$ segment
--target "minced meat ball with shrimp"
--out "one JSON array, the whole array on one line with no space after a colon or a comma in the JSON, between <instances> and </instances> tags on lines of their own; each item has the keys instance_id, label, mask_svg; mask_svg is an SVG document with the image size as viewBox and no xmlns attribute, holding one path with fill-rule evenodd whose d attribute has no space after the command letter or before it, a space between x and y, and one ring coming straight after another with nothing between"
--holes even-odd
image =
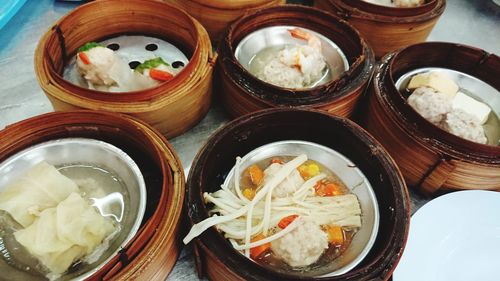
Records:
<instances>
[{"instance_id":1,"label":"minced meat ball with shrimp","mask_svg":"<svg viewBox=\"0 0 500 281\"><path fill-rule=\"evenodd\" d=\"M96 85L111 85L116 84L115 78L114 80L109 73L112 68L117 60L116 54L111 50L107 48L101 46L97 46L88 50L84 52L86 56L77 56L76 65L77 63L78 70L88 81ZM83 61L82 57L87 58Z\"/></svg>"}]
</instances>

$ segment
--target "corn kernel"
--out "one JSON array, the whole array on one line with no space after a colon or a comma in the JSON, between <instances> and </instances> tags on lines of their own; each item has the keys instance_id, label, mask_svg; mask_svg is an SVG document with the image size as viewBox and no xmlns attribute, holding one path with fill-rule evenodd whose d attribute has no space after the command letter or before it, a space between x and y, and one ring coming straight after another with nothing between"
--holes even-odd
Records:
<instances>
[{"instance_id":1,"label":"corn kernel","mask_svg":"<svg viewBox=\"0 0 500 281\"><path fill-rule=\"evenodd\" d=\"M255 190L250 188L247 188L243 190L243 197L244 195L247 199L252 200L255 196Z\"/></svg>"}]
</instances>

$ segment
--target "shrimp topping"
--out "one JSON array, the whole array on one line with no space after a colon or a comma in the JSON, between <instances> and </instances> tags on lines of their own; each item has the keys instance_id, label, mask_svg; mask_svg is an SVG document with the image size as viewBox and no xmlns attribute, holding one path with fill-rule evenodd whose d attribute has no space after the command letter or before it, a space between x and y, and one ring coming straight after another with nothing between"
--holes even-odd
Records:
<instances>
[{"instance_id":1,"label":"shrimp topping","mask_svg":"<svg viewBox=\"0 0 500 281\"><path fill-rule=\"evenodd\" d=\"M302 29L298 28L293 28L295 29L290 29L288 30L291 36L298 39L307 41L308 45L318 51L321 51L321 43L320 39L316 36Z\"/></svg>"}]
</instances>

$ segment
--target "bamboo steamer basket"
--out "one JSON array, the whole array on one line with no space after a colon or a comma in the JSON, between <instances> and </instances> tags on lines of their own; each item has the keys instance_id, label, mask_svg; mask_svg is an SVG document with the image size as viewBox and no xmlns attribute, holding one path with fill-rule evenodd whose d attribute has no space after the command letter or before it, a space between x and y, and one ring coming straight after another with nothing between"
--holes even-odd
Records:
<instances>
[{"instance_id":1,"label":"bamboo steamer basket","mask_svg":"<svg viewBox=\"0 0 500 281\"><path fill-rule=\"evenodd\" d=\"M405 246L408 233L410 217L410 201L403 177L393 160L381 145L365 131L352 121L327 114L317 110L287 109L267 109L241 117L229 123L215 132L198 153L194 160L187 184L186 201L188 218L191 225L200 222L209 216L202 196L203 192L213 192L223 183L227 174L232 169L236 156L243 156L256 148L269 143L286 140L310 141L333 149L347 157L359 167L374 188L380 214L380 223L377 237L371 250L361 263L347 273L332 277L304 277L298 278L287 274L279 273L252 261L236 251L228 241L213 226L192 241L199 276L214 280L388 280L397 264ZM325 128L335 133L335 138L330 137Z\"/></svg>"},{"instance_id":2,"label":"bamboo steamer basket","mask_svg":"<svg viewBox=\"0 0 500 281\"><path fill-rule=\"evenodd\" d=\"M165 2L173 4L180 8L182 8L199 21L206 29L214 42L218 40L229 24L244 14L260 9L283 4L287 1L283 0L212 0L208 1L196 0L164 0Z\"/></svg>"},{"instance_id":3,"label":"bamboo steamer basket","mask_svg":"<svg viewBox=\"0 0 500 281\"><path fill-rule=\"evenodd\" d=\"M207 33L200 23L181 10L165 3L145 0L127 0L121 1L103 0L89 3L76 8L54 24L40 40L35 53L35 70L40 85L57 111L80 109L102 110L130 114L148 123L168 137L174 137L184 132L196 124L207 113L211 101L213 65L216 58L212 51L211 43ZM62 76L63 69L71 56L75 55L77 49L87 42L100 40L124 34L141 34L164 39L176 45L187 55L190 60L183 70L171 80L156 87L134 92L112 93L102 92L83 88L66 81Z\"/></svg>"},{"instance_id":4,"label":"bamboo steamer basket","mask_svg":"<svg viewBox=\"0 0 500 281\"><path fill-rule=\"evenodd\" d=\"M430 42L413 45L384 57L374 77L368 112L365 116L364 125L387 149L399 165L408 185L416 188L426 194L431 194L441 189L447 190L470 189L500 190L500 146L485 145L465 140L448 133L433 125L422 117L408 105L403 97L396 88L394 82L402 75L413 69L425 67L441 67L459 71L477 78L500 90L499 70L500 66L500 58L496 55L487 53L482 50L467 46L449 43Z\"/></svg>"},{"instance_id":5,"label":"bamboo steamer basket","mask_svg":"<svg viewBox=\"0 0 500 281\"><path fill-rule=\"evenodd\" d=\"M370 79L374 69L374 54L359 34L349 23L333 15L314 8L295 5L284 5L277 7L267 8L245 16L234 23L226 32L223 40L219 45L219 53L221 58L218 62L217 80L221 89L222 99L226 109L232 116L236 117L262 109L278 107L298 107L319 109L337 115L347 117L352 115ZM292 89L275 86L258 79L241 65L235 56L235 50L238 44L246 35L263 28L272 26L296 26L306 28L323 35L336 44L344 52L350 69L342 73L340 77L324 84L308 89Z\"/></svg>"},{"instance_id":6,"label":"bamboo steamer basket","mask_svg":"<svg viewBox=\"0 0 500 281\"><path fill-rule=\"evenodd\" d=\"M118 147L130 156L138 165L145 179L147 191L147 205L145 214L139 230L129 244L125 247L102 268L86 280L164 280L170 272L176 261L181 249L180 224L184 192L184 178L183 171L180 161L170 145L162 135L144 122L130 116L96 111L69 111L44 114L13 124L0 132L0 161L4 161L8 157L24 149L42 142L56 139L72 137L85 137L104 141Z\"/></svg>"},{"instance_id":7,"label":"bamboo steamer basket","mask_svg":"<svg viewBox=\"0 0 500 281\"><path fill-rule=\"evenodd\" d=\"M345 19L355 27L365 38L374 51L377 58L381 58L385 54L409 45L424 42L430 33L444 11L446 4L446 0L426 0L424 4L420 6L411 8L403 8L387 7L366 2L362 0L323 0L319 1L315 1L315 6L322 9L333 13Z\"/></svg>"}]
</instances>

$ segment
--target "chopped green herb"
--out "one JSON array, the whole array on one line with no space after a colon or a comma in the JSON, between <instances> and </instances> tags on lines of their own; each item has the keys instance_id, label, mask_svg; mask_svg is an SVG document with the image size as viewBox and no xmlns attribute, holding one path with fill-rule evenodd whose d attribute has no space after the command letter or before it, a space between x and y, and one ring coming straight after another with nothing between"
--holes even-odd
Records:
<instances>
[{"instance_id":1,"label":"chopped green herb","mask_svg":"<svg viewBox=\"0 0 500 281\"><path fill-rule=\"evenodd\" d=\"M94 42L89 42L85 44L78 49L78 52L84 52L96 47L101 46L99 47L104 47L104 46L98 43Z\"/></svg>"},{"instance_id":2,"label":"chopped green herb","mask_svg":"<svg viewBox=\"0 0 500 281\"><path fill-rule=\"evenodd\" d=\"M143 70L155 68L163 64L164 65L169 66L169 64L164 61L161 57L156 57L156 58L144 61L144 62L135 68L135 71L137 71L141 73L141 74L145 71Z\"/></svg>"}]
</instances>

